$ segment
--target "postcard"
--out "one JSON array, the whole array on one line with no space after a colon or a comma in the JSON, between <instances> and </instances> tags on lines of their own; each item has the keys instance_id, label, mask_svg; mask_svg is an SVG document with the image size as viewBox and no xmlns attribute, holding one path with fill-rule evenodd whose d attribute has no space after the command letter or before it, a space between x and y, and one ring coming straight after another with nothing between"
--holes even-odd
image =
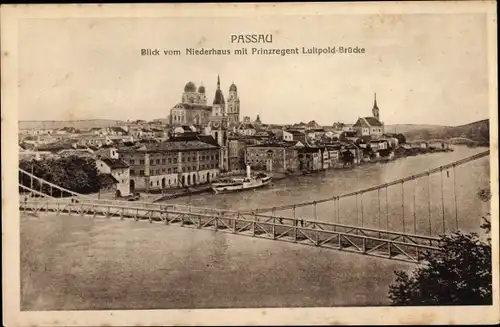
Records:
<instances>
[{"instance_id":1,"label":"postcard","mask_svg":"<svg viewBox=\"0 0 500 327\"><path fill-rule=\"evenodd\" d=\"M9 326L50 326L400 324L470 324L499 322L498 235L498 115L496 5L491 1L470 2L272 3L236 4L5 5L1 7L3 270L4 325Z\"/></svg>"}]
</instances>

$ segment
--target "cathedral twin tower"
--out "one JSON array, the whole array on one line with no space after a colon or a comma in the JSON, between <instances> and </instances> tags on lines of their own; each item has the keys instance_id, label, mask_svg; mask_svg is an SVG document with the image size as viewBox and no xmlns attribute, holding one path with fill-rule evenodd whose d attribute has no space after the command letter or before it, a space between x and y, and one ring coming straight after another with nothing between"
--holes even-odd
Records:
<instances>
[{"instance_id":1,"label":"cathedral twin tower","mask_svg":"<svg viewBox=\"0 0 500 327\"><path fill-rule=\"evenodd\" d=\"M205 87L201 85L197 88L193 82L189 82L185 85L181 103L179 103L171 109L171 122L173 126L190 125L206 125L210 122L210 117L217 116L226 116L229 124L233 126L239 124L240 106L240 101L237 92L237 87L233 82L229 88L229 96L226 103L223 93L220 87L220 79L218 75L217 81L217 85L212 106L207 105L207 99Z\"/></svg>"}]
</instances>

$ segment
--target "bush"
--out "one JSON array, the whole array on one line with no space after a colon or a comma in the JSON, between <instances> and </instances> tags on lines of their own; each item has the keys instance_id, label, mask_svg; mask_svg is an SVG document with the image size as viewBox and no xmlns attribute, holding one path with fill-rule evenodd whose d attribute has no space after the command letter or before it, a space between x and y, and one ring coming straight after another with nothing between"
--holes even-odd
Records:
<instances>
[{"instance_id":1,"label":"bush","mask_svg":"<svg viewBox=\"0 0 500 327\"><path fill-rule=\"evenodd\" d=\"M438 253L425 253L423 265L410 274L403 271L395 271L396 281L390 286L389 297L393 305L492 305L492 286L491 225L489 218L483 217L484 222L480 227L487 232L488 237L486 242L481 241L477 234L457 232L453 234L442 236L441 247L442 251ZM478 193L478 198L487 203L491 198L491 191L483 190Z\"/></svg>"}]
</instances>

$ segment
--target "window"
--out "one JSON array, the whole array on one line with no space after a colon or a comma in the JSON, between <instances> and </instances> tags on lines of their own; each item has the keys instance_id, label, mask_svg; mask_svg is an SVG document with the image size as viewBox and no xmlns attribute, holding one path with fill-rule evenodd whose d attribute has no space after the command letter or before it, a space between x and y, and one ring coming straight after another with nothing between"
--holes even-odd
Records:
<instances>
[{"instance_id":1,"label":"window","mask_svg":"<svg viewBox=\"0 0 500 327\"><path fill-rule=\"evenodd\" d=\"M165 173L166 169L164 168L162 168L162 173Z\"/></svg>"},{"instance_id":2,"label":"window","mask_svg":"<svg viewBox=\"0 0 500 327\"><path fill-rule=\"evenodd\" d=\"M135 163L135 162L132 158L130 161L130 165L134 165Z\"/></svg>"},{"instance_id":3,"label":"window","mask_svg":"<svg viewBox=\"0 0 500 327\"><path fill-rule=\"evenodd\" d=\"M139 172L139 176L144 176L144 170L140 170Z\"/></svg>"},{"instance_id":4,"label":"window","mask_svg":"<svg viewBox=\"0 0 500 327\"><path fill-rule=\"evenodd\" d=\"M145 163L143 159L140 160L140 165L144 165L144 163Z\"/></svg>"},{"instance_id":5,"label":"window","mask_svg":"<svg viewBox=\"0 0 500 327\"><path fill-rule=\"evenodd\" d=\"M166 159L162 159L162 164L166 164Z\"/></svg>"},{"instance_id":6,"label":"window","mask_svg":"<svg viewBox=\"0 0 500 327\"><path fill-rule=\"evenodd\" d=\"M171 174L172 173L172 169L170 168L168 168L168 174Z\"/></svg>"},{"instance_id":7,"label":"window","mask_svg":"<svg viewBox=\"0 0 500 327\"><path fill-rule=\"evenodd\" d=\"M173 173L177 173L178 171L178 169L177 168L173 168Z\"/></svg>"},{"instance_id":8,"label":"window","mask_svg":"<svg viewBox=\"0 0 500 327\"><path fill-rule=\"evenodd\" d=\"M135 174L135 170L131 169L133 170L130 170L130 174L133 175Z\"/></svg>"},{"instance_id":9,"label":"window","mask_svg":"<svg viewBox=\"0 0 500 327\"><path fill-rule=\"evenodd\" d=\"M160 159L156 159L156 164L160 164Z\"/></svg>"}]
</instances>

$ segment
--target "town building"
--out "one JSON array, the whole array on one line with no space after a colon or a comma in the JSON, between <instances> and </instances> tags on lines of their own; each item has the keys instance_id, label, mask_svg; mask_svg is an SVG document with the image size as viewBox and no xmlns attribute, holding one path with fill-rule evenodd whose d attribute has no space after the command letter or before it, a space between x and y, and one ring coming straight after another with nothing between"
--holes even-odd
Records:
<instances>
[{"instance_id":1,"label":"town building","mask_svg":"<svg viewBox=\"0 0 500 327\"><path fill-rule=\"evenodd\" d=\"M109 174L118 182L116 186L116 197L128 196L130 193L130 166L125 162L119 159L109 158L101 158L96 160L96 166L100 174Z\"/></svg>"},{"instance_id":2,"label":"town building","mask_svg":"<svg viewBox=\"0 0 500 327\"><path fill-rule=\"evenodd\" d=\"M304 144L306 144L306 133L300 130L296 130L295 129L291 130L287 130L286 132L292 135L292 140L294 141L298 141Z\"/></svg>"},{"instance_id":3,"label":"town building","mask_svg":"<svg viewBox=\"0 0 500 327\"><path fill-rule=\"evenodd\" d=\"M384 126L382 122L380 122L379 109L377 104L376 95L375 93L374 105L372 111L373 116L369 117L360 117L353 126L354 130L356 131L358 136L369 136L374 139L380 138L384 133Z\"/></svg>"},{"instance_id":4,"label":"town building","mask_svg":"<svg viewBox=\"0 0 500 327\"><path fill-rule=\"evenodd\" d=\"M282 129L277 129L272 131L275 135L278 140L289 142L293 141L293 135L292 133Z\"/></svg>"},{"instance_id":5,"label":"town building","mask_svg":"<svg viewBox=\"0 0 500 327\"><path fill-rule=\"evenodd\" d=\"M243 137L236 135L230 135L228 139L228 163L229 171L244 171L246 166L245 162L246 154L246 150L247 146L251 144L252 140L247 139Z\"/></svg>"},{"instance_id":6,"label":"town building","mask_svg":"<svg viewBox=\"0 0 500 327\"><path fill-rule=\"evenodd\" d=\"M318 171L323 169L323 152L321 148L317 147L311 147L307 146L300 149L298 157L299 159L299 169L303 171Z\"/></svg>"},{"instance_id":7,"label":"town building","mask_svg":"<svg viewBox=\"0 0 500 327\"><path fill-rule=\"evenodd\" d=\"M269 172L280 172L295 171L299 168L298 155L298 150L295 146L295 142L282 142L278 143L258 144L248 146L246 150L246 161L253 169L260 170L265 170Z\"/></svg>"},{"instance_id":8,"label":"town building","mask_svg":"<svg viewBox=\"0 0 500 327\"><path fill-rule=\"evenodd\" d=\"M118 190L117 185L120 183L110 174L105 173L99 175L99 183L100 185L98 197L100 199L115 199L117 198Z\"/></svg>"},{"instance_id":9,"label":"town building","mask_svg":"<svg viewBox=\"0 0 500 327\"><path fill-rule=\"evenodd\" d=\"M220 148L213 138L209 136L197 136L195 137L183 137L175 138L159 143L153 143L145 144L138 148L127 148L118 150L120 158L130 165L130 174L131 178L130 185L131 192L140 191L150 192L170 188L185 187L212 182L220 173L219 165L220 155Z\"/></svg>"},{"instance_id":10,"label":"town building","mask_svg":"<svg viewBox=\"0 0 500 327\"><path fill-rule=\"evenodd\" d=\"M247 136L251 136L256 135L256 129L254 125L251 122L247 121L243 121L243 122L239 124L236 128L235 132L241 135Z\"/></svg>"},{"instance_id":11,"label":"town building","mask_svg":"<svg viewBox=\"0 0 500 327\"><path fill-rule=\"evenodd\" d=\"M95 135L78 135L73 138L76 141L77 145L84 146L88 146L97 148L106 145L112 145L114 142L108 136L104 135L105 136Z\"/></svg>"}]
</instances>

